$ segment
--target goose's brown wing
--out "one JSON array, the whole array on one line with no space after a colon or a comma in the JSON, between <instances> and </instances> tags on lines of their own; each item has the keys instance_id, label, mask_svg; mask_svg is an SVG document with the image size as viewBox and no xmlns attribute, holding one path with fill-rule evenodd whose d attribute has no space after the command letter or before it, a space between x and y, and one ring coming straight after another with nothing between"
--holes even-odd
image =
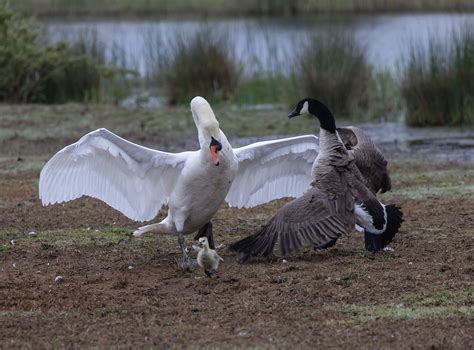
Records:
<instances>
[{"instance_id":1,"label":"goose's brown wing","mask_svg":"<svg viewBox=\"0 0 474 350\"><path fill-rule=\"evenodd\" d=\"M241 262L252 256L269 256L277 243L279 243L282 255L287 256L294 254L305 246L313 246L322 248L332 245L338 237L351 231L355 228L354 201L352 195L349 191L345 191L335 198L329 198L316 188L312 188L302 196L290 202L278 210L266 225L253 235L234 243L230 246L231 250L241 253Z\"/></svg>"},{"instance_id":2,"label":"goose's brown wing","mask_svg":"<svg viewBox=\"0 0 474 350\"><path fill-rule=\"evenodd\" d=\"M355 160L356 165L366 180L368 185L373 192L376 193L380 190L383 194L391 189L391 181L387 167L387 162L382 153L372 141L368 135L359 128L351 126L352 127L338 128L337 130L343 142L353 155Z\"/></svg>"}]
</instances>

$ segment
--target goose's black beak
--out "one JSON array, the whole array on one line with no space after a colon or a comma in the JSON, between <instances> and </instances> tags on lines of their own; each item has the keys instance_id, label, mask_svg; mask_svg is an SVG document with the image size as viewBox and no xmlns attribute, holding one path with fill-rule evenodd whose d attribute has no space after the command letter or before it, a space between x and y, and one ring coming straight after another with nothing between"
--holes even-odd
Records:
<instances>
[{"instance_id":1,"label":"goose's black beak","mask_svg":"<svg viewBox=\"0 0 474 350\"><path fill-rule=\"evenodd\" d=\"M300 114L295 108L295 110L291 112L288 116L288 118L292 118L300 115Z\"/></svg>"}]
</instances>

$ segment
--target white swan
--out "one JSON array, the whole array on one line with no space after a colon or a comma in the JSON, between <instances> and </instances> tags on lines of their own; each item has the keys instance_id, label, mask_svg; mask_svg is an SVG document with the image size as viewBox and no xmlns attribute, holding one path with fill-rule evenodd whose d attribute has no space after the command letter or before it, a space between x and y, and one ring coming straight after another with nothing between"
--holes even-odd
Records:
<instances>
[{"instance_id":1,"label":"white swan","mask_svg":"<svg viewBox=\"0 0 474 350\"><path fill-rule=\"evenodd\" d=\"M77 142L66 147L53 156L41 170L39 185L39 194L43 205L58 203L75 199L87 195L101 200L133 220L140 221L153 220L163 205L168 204L168 215L162 222L138 228L133 234L137 236L149 232L176 234L183 253L183 267L189 267L194 261L188 257L183 234L189 234L206 227L224 200L232 207L252 207L278 198L301 196L309 187L311 168L318 152L317 137L310 135L255 143L244 147L233 149L222 131L208 102L203 97L195 97L191 102L191 111L197 128L200 150L173 154L143 147L123 139L103 128L85 135Z\"/></svg>"}]
</instances>

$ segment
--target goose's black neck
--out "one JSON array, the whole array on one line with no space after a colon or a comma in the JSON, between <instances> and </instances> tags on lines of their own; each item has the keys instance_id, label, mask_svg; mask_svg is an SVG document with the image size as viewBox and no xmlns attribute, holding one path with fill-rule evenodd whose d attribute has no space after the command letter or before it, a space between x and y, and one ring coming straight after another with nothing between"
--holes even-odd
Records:
<instances>
[{"instance_id":1,"label":"goose's black neck","mask_svg":"<svg viewBox=\"0 0 474 350\"><path fill-rule=\"evenodd\" d=\"M321 128L329 132L334 133L336 132L336 126L334 117L329 109L321 102L317 100L313 99L308 99L308 111L319 119Z\"/></svg>"}]
</instances>

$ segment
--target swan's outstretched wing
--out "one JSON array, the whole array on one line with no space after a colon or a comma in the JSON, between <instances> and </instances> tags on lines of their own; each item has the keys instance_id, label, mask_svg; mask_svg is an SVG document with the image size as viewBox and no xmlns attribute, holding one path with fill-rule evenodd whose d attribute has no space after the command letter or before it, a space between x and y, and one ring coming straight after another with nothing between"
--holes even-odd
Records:
<instances>
[{"instance_id":1,"label":"swan's outstretched wing","mask_svg":"<svg viewBox=\"0 0 474 350\"><path fill-rule=\"evenodd\" d=\"M75 199L85 195L100 199L130 218L139 221L151 220L156 216L163 204L167 203L170 194L183 167L189 152L175 154L158 151L143 147L123 139L105 129L99 129L84 136L77 142L66 147L53 156L42 169L39 184L39 194L43 205L58 203Z\"/></svg>"},{"instance_id":2,"label":"swan's outstretched wing","mask_svg":"<svg viewBox=\"0 0 474 350\"><path fill-rule=\"evenodd\" d=\"M241 254L240 258L242 262L252 256L268 256L272 254L274 247L278 242L282 256L288 256L294 254L304 247L311 246L318 248L324 248L334 245L335 241L342 235L351 232L354 228L356 222L354 214L354 201L350 192L345 191L336 197L329 197L316 188L312 188L302 196L288 203L277 211L275 215L256 233L230 245L230 249Z\"/></svg>"},{"instance_id":3,"label":"swan's outstretched wing","mask_svg":"<svg viewBox=\"0 0 474 350\"><path fill-rule=\"evenodd\" d=\"M256 143L233 150L239 162L238 172L226 198L230 206L240 207L251 207L284 197L297 197L303 194L310 186L311 167L317 155L319 148L316 136L309 135Z\"/></svg>"},{"instance_id":4,"label":"swan's outstretched wing","mask_svg":"<svg viewBox=\"0 0 474 350\"><path fill-rule=\"evenodd\" d=\"M371 190L376 194L379 190L383 193L391 189L391 181L387 167L387 162L382 153L366 133L357 127L352 126L350 127L338 128L337 130L345 145L354 156L355 162L360 171L365 178Z\"/></svg>"}]
</instances>

